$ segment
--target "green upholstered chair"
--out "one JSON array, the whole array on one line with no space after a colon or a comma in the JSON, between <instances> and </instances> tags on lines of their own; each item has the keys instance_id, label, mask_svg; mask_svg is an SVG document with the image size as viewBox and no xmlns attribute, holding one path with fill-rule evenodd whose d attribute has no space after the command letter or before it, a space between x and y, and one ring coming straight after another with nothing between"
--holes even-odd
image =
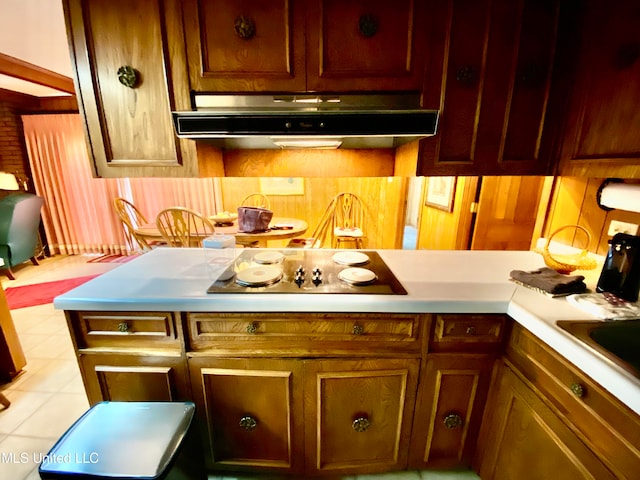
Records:
<instances>
[{"instance_id":1,"label":"green upholstered chair","mask_svg":"<svg viewBox=\"0 0 640 480\"><path fill-rule=\"evenodd\" d=\"M38 243L38 234L41 217L42 198L36 195L25 192L9 194L0 200L0 256L4 262L3 268L10 279L15 279L11 267L18 265L30 259L34 265L39 265L34 251Z\"/></svg>"}]
</instances>

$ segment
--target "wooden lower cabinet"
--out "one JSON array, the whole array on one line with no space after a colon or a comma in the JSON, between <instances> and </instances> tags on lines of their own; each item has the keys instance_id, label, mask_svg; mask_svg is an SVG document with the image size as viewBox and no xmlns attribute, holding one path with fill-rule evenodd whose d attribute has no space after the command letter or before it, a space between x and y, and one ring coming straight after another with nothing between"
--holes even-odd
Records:
<instances>
[{"instance_id":1,"label":"wooden lower cabinet","mask_svg":"<svg viewBox=\"0 0 640 480\"><path fill-rule=\"evenodd\" d=\"M89 402L92 405L102 401L183 401L190 399L190 392L185 362L181 356L140 355L126 354L95 354L87 353L79 355L79 362Z\"/></svg>"},{"instance_id":2,"label":"wooden lower cabinet","mask_svg":"<svg viewBox=\"0 0 640 480\"><path fill-rule=\"evenodd\" d=\"M635 479L640 464L639 435L640 418L537 338L504 315L443 314L439 315L379 314L202 313L142 312L65 312L90 404L106 401L195 401L206 466L209 471L257 473L298 478L353 475L393 471L474 466L483 479ZM578 397L571 387L574 383L582 387Z\"/></svg>"},{"instance_id":3,"label":"wooden lower cabinet","mask_svg":"<svg viewBox=\"0 0 640 480\"><path fill-rule=\"evenodd\" d=\"M496 359L495 355L449 353L429 355L425 368L421 375L421 385L415 411L413 430L409 455L409 467L414 469L429 468L442 468L456 466L469 466L472 460Z\"/></svg>"},{"instance_id":4,"label":"wooden lower cabinet","mask_svg":"<svg viewBox=\"0 0 640 480\"><path fill-rule=\"evenodd\" d=\"M541 398L518 377L510 368L505 366L502 370L500 380L494 396L490 399L491 411L484 424L480 435L482 445L479 470L482 480L503 479L534 480L552 478L567 480L588 479L603 480L616 478L597 457L544 402Z\"/></svg>"},{"instance_id":5,"label":"wooden lower cabinet","mask_svg":"<svg viewBox=\"0 0 640 480\"><path fill-rule=\"evenodd\" d=\"M340 474L403 470L406 466L419 364L419 359L395 359L343 360L313 360L305 363L305 447L308 459L307 473L313 475L323 473Z\"/></svg>"},{"instance_id":6,"label":"wooden lower cabinet","mask_svg":"<svg viewBox=\"0 0 640 480\"><path fill-rule=\"evenodd\" d=\"M207 357L189 358L193 398L196 404L205 451L205 461L208 468L218 470L256 470L300 474L304 469L302 397L302 360L286 360L256 358L248 359L219 359Z\"/></svg>"},{"instance_id":7,"label":"wooden lower cabinet","mask_svg":"<svg viewBox=\"0 0 640 480\"><path fill-rule=\"evenodd\" d=\"M334 360L330 359L221 359L200 356L188 358L194 400L198 408L207 467L214 470L260 471L310 475L399 470L406 468L407 455L419 365L419 359Z\"/></svg>"},{"instance_id":8,"label":"wooden lower cabinet","mask_svg":"<svg viewBox=\"0 0 640 480\"><path fill-rule=\"evenodd\" d=\"M506 351L507 362L537 393L544 401L617 478L622 479L635 480L639 478L640 466L640 416L625 405L587 375L522 326L515 324Z\"/></svg>"}]
</instances>

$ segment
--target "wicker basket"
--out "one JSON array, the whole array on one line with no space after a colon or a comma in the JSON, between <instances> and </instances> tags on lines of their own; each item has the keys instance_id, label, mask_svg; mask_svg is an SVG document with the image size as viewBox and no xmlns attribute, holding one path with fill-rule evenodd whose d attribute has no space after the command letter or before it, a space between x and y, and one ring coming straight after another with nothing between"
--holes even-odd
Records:
<instances>
[{"instance_id":1,"label":"wicker basket","mask_svg":"<svg viewBox=\"0 0 640 480\"><path fill-rule=\"evenodd\" d=\"M553 237L562 231L570 228L574 228L585 233L587 238L586 247L591 243L591 236L588 230L579 225L565 225L554 231L548 238L544 247L540 252L547 266L562 274L567 274L576 270L590 270L596 268L596 260L590 256L588 251L585 247L581 252L573 254L565 254L551 253L549 247Z\"/></svg>"}]
</instances>

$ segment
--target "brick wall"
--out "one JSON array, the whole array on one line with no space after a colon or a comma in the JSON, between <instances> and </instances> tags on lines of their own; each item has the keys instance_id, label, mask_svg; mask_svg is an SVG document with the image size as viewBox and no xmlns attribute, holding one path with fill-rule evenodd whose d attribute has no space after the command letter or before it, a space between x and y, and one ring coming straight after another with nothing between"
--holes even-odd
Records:
<instances>
[{"instance_id":1,"label":"brick wall","mask_svg":"<svg viewBox=\"0 0 640 480\"><path fill-rule=\"evenodd\" d=\"M23 131L23 127L18 107L12 102L0 100L0 171L4 171L12 173L18 173L29 176L30 172L24 139Z\"/></svg>"}]
</instances>

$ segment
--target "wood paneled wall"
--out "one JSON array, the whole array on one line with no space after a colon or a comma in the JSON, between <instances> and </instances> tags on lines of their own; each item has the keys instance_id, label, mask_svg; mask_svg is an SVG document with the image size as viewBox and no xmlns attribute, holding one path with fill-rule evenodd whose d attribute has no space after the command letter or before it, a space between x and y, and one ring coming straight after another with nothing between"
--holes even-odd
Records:
<instances>
[{"instance_id":1,"label":"wood paneled wall","mask_svg":"<svg viewBox=\"0 0 640 480\"><path fill-rule=\"evenodd\" d=\"M406 201L407 178L401 177L312 178L304 178L304 195L269 195L271 208L275 216L304 219L309 225L308 236L311 234L331 200L337 193L350 192L360 196L365 206L365 248L380 249L388 249L401 248ZM235 212L244 196L260 191L260 178L227 177L221 179L223 206L224 210ZM269 242L270 247L281 247L283 242Z\"/></svg>"},{"instance_id":2,"label":"wood paneled wall","mask_svg":"<svg viewBox=\"0 0 640 480\"><path fill-rule=\"evenodd\" d=\"M206 146L206 142L197 142L200 176L210 176L208 163L213 162L216 168L223 162L224 176L231 177L384 177L394 175L395 155L393 149L319 150L310 149L274 150L237 150L221 151ZM215 176L221 176L220 172Z\"/></svg>"},{"instance_id":3,"label":"wood paneled wall","mask_svg":"<svg viewBox=\"0 0 640 480\"><path fill-rule=\"evenodd\" d=\"M631 223L640 224L640 213L618 210L604 211L597 204L596 193L604 178L557 177L544 231L545 238L561 226L569 224L578 224L584 227L591 233L592 239L588 248L591 252L603 255L608 251L608 241L612 238L607 234L612 219ZM568 245L584 248L584 235L575 234L575 229L570 229L555 235L552 239Z\"/></svg>"}]
</instances>

